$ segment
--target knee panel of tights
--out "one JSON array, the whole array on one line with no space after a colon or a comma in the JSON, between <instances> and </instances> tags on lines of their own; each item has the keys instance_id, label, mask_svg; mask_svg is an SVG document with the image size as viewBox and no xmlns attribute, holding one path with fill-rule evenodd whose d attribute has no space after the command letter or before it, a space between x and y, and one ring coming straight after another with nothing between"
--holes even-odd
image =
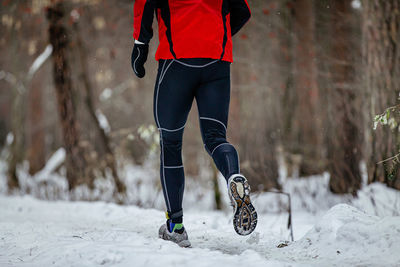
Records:
<instances>
[{"instance_id":1,"label":"knee panel of tights","mask_svg":"<svg viewBox=\"0 0 400 267\"><path fill-rule=\"evenodd\" d=\"M160 137L160 144L164 154L164 165L167 166L178 166L182 165L182 158L181 154L182 148L182 132L184 131L179 131L171 132L163 131Z\"/></svg>"},{"instance_id":2,"label":"knee panel of tights","mask_svg":"<svg viewBox=\"0 0 400 267\"><path fill-rule=\"evenodd\" d=\"M226 136L226 132L225 128L221 123L213 121L206 120L202 120L201 123L201 129L203 141L205 145L205 147L208 153L211 154L214 149L219 145L223 143L227 143Z\"/></svg>"}]
</instances>

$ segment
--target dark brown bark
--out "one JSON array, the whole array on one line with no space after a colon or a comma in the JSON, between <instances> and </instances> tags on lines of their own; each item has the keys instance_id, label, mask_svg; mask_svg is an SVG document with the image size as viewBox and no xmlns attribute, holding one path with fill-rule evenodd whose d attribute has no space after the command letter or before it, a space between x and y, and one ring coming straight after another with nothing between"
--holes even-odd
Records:
<instances>
[{"instance_id":1,"label":"dark brown bark","mask_svg":"<svg viewBox=\"0 0 400 267\"><path fill-rule=\"evenodd\" d=\"M281 84L282 92L280 112L281 124L281 131L280 135L282 147L282 155L284 159L288 177L297 177L302 157L298 154L299 152L294 148L299 147L293 133L295 124L294 120L297 119L295 115L295 107L298 100L294 86L294 74L292 70L294 69L294 58L295 52L293 47L296 42L290 33L292 33L294 28L294 18L292 6L289 7L291 8L283 9L282 18L282 23L284 26L285 31L280 32L278 36L280 51L276 56L275 60L280 68L284 70Z\"/></svg>"},{"instance_id":2,"label":"dark brown bark","mask_svg":"<svg viewBox=\"0 0 400 267\"><path fill-rule=\"evenodd\" d=\"M219 188L218 177L219 172L212 159L210 159L210 162L212 166L212 178L214 195L215 205L215 209L217 210L221 210L222 208L221 193Z\"/></svg>"},{"instance_id":3,"label":"dark brown bark","mask_svg":"<svg viewBox=\"0 0 400 267\"><path fill-rule=\"evenodd\" d=\"M32 81L32 85L30 89L29 98L29 113L28 117L30 126L29 137L28 159L29 163L29 172L32 176L34 174L43 168L45 164L45 137L43 121L43 112L42 93L41 84L36 79Z\"/></svg>"},{"instance_id":4,"label":"dark brown bark","mask_svg":"<svg viewBox=\"0 0 400 267\"><path fill-rule=\"evenodd\" d=\"M4 146L6 142L6 138L8 133L10 129L8 118L11 111L10 104L10 96L2 92L0 92L0 151Z\"/></svg>"},{"instance_id":5,"label":"dark brown bark","mask_svg":"<svg viewBox=\"0 0 400 267\"><path fill-rule=\"evenodd\" d=\"M372 128L372 120L376 114L381 114L387 108L396 104L400 91L400 0L395 0L381 1L375 0L363 1L363 21L364 47L365 81L365 85L368 91L370 101L369 105L370 117L370 122L368 126ZM394 188L400 189L400 166L391 160L384 163L378 163L399 153L400 147L400 135L399 131L392 131L386 126L379 126L376 131L372 131L367 142L369 150L367 166L369 183L377 181L383 182Z\"/></svg>"},{"instance_id":6,"label":"dark brown bark","mask_svg":"<svg viewBox=\"0 0 400 267\"><path fill-rule=\"evenodd\" d=\"M300 154L302 158L299 171L301 176L306 176L323 172L322 160L322 138L320 131L321 122L318 111L319 95L319 91L317 83L317 77L315 43L315 22L313 1L307 0L296 0L294 3L294 29L295 37L293 45L294 51L294 71L293 80L297 98L292 129L294 143L291 148L292 152Z\"/></svg>"},{"instance_id":7,"label":"dark brown bark","mask_svg":"<svg viewBox=\"0 0 400 267\"><path fill-rule=\"evenodd\" d=\"M4 37L9 39L11 46L8 53L2 53L2 57L8 54L13 54L12 60L8 65L13 70L14 74L7 72L3 80L7 81L10 86L9 92L11 92L10 103L10 113L9 120L10 128L13 139L10 145L8 158L7 159L7 181L8 193L12 193L14 190L20 188L17 171L17 166L24 160L24 138L25 114L26 110L23 104L25 99L25 87L19 76L20 61L17 55L21 55L21 47L20 42L18 39L18 35L19 31L13 26L8 35L4 32ZM10 5L9 14L15 17L19 16L18 5L14 0Z\"/></svg>"},{"instance_id":8,"label":"dark brown bark","mask_svg":"<svg viewBox=\"0 0 400 267\"><path fill-rule=\"evenodd\" d=\"M357 102L357 97L360 93L357 87L355 77L355 71L356 63L352 58L354 51L358 51L352 37L352 17L356 16L352 14L351 1L339 0L332 3L332 19L331 23L333 35L331 49L331 81L332 87L329 91L332 108L329 115L331 132L328 137L328 169L330 173L330 179L329 186L331 191L335 193L342 194L349 193L356 194L361 185L361 176L359 168L361 157L362 133L359 122L361 117L360 106Z\"/></svg>"},{"instance_id":9,"label":"dark brown bark","mask_svg":"<svg viewBox=\"0 0 400 267\"><path fill-rule=\"evenodd\" d=\"M8 159L7 181L8 191L10 193L19 188L19 182L17 174L17 167L19 163L21 163L24 157L23 149L24 149L23 143L24 135L24 113L25 109L22 106L22 102L23 94L19 93L17 88L13 88L14 93L12 109L12 113L11 128L13 136L13 140L10 147L10 153Z\"/></svg>"},{"instance_id":10,"label":"dark brown bark","mask_svg":"<svg viewBox=\"0 0 400 267\"><path fill-rule=\"evenodd\" d=\"M85 183L89 186L93 186L93 177L84 154L84 150L79 143L79 134L75 111L72 98L73 98L72 92L71 73L67 60L68 34L63 20L64 14L63 2L55 2L47 10L47 18L49 22L49 34L50 42L53 47L53 71L58 107L59 117L62 129L64 145L66 150L66 160L67 178L70 190L80 184Z\"/></svg>"}]
</instances>

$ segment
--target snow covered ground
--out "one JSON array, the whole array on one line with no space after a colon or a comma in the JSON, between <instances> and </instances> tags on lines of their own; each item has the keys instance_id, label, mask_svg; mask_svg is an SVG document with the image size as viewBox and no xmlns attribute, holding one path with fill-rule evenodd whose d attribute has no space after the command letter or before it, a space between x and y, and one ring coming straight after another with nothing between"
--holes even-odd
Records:
<instances>
[{"instance_id":1,"label":"snow covered ground","mask_svg":"<svg viewBox=\"0 0 400 267\"><path fill-rule=\"evenodd\" d=\"M229 213L212 211L194 212L194 210L185 213L185 223L193 248L181 248L172 243L158 239L157 230L164 221L162 211L151 209L144 209L133 206L120 206L111 203L93 202L42 201L29 196L13 197L0 196L0 266L189 266L193 267L202 266L400 266L400 217L379 217L367 214L349 205L341 204L335 206L319 218L304 212L294 214L294 222L297 240L282 248L276 247L288 238L283 223L286 219L284 215L275 213L260 213L258 226L252 235L245 237L239 236L235 233L231 224Z\"/></svg>"},{"instance_id":2,"label":"snow covered ground","mask_svg":"<svg viewBox=\"0 0 400 267\"><path fill-rule=\"evenodd\" d=\"M290 193L293 216L294 242L290 242L290 233L287 228L288 216L288 199L285 195L273 193L252 193L252 200L259 214L259 223L254 233L247 237L238 236L233 230L225 180L221 176L219 181L224 211L214 211L213 186L207 168L197 177L186 177L184 201L184 220L193 248L185 249L157 238L158 228L165 221L163 211L165 207L160 184L157 161L149 160L142 166L122 164L119 170L127 186L127 195L123 201L126 205L120 206L112 203L113 184L108 178L96 180L96 189L90 192L83 186L69 193L64 168L59 168L65 157L64 149L59 149L48 161L43 170L30 177L28 167L25 163L18 170L21 189L12 196L6 196L5 162L0 159L0 266L126 266L191 266L325 266L400 266L400 192L378 183L367 185L365 179L356 199L351 195L337 196L328 191L329 174L305 178L287 178L283 168L280 177L283 191ZM69 201L74 199L96 200L91 202ZM282 243L288 245L279 248Z\"/></svg>"}]
</instances>

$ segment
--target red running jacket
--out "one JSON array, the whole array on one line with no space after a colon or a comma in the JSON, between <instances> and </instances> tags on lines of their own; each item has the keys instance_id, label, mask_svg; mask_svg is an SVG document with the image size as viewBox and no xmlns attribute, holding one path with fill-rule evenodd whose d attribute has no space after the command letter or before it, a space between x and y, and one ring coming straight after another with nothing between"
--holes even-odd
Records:
<instances>
[{"instance_id":1,"label":"red running jacket","mask_svg":"<svg viewBox=\"0 0 400 267\"><path fill-rule=\"evenodd\" d=\"M134 4L134 31L133 35L134 39L148 44L153 35L152 24L155 13L158 22L159 36L159 45L156 54L156 60L162 59L197 58L205 58L220 59L226 61L232 62L232 42L231 37L238 32L249 19L251 15L247 0L136 0Z\"/></svg>"}]
</instances>

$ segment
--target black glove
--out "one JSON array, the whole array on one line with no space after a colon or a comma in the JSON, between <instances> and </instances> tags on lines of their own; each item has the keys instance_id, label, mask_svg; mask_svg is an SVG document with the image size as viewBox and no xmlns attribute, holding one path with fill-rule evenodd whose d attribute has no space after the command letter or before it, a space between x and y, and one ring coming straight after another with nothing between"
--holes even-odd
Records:
<instances>
[{"instance_id":1,"label":"black glove","mask_svg":"<svg viewBox=\"0 0 400 267\"><path fill-rule=\"evenodd\" d=\"M131 60L132 68L137 77L142 78L145 76L145 72L144 63L146 62L148 54L148 50L149 46L148 44L139 44L135 43L133 49L131 57Z\"/></svg>"}]
</instances>

